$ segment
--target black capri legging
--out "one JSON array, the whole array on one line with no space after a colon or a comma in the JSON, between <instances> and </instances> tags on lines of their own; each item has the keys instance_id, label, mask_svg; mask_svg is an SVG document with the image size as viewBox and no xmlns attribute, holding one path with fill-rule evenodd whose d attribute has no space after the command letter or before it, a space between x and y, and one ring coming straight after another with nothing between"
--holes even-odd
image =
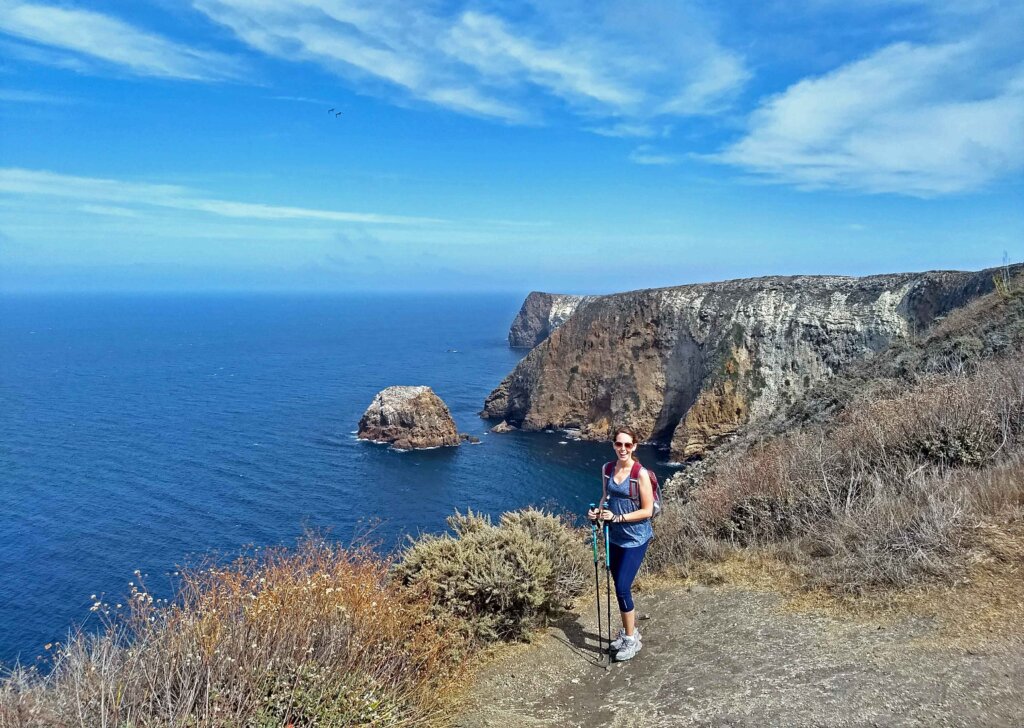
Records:
<instances>
[{"instance_id":1,"label":"black capri legging","mask_svg":"<svg viewBox=\"0 0 1024 728\"><path fill-rule=\"evenodd\" d=\"M609 544L609 561L620 611L625 612L633 611L634 605L631 593L631 589L650 542L648 541L642 545L634 547L623 547L613 544Z\"/></svg>"}]
</instances>

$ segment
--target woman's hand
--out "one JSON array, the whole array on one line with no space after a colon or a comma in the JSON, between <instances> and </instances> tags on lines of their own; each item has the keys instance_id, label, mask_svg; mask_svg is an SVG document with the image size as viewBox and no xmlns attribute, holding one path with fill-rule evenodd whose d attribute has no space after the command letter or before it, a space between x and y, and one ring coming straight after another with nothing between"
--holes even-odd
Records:
<instances>
[{"instance_id":1,"label":"woman's hand","mask_svg":"<svg viewBox=\"0 0 1024 728\"><path fill-rule=\"evenodd\" d=\"M589 521L594 522L598 520L598 516L600 512L598 508L590 508L587 513L587 517Z\"/></svg>"},{"instance_id":2,"label":"woman's hand","mask_svg":"<svg viewBox=\"0 0 1024 728\"><path fill-rule=\"evenodd\" d=\"M599 516L600 520L604 521L609 522L614 518L614 514L610 510L606 509L601 509Z\"/></svg>"}]
</instances>

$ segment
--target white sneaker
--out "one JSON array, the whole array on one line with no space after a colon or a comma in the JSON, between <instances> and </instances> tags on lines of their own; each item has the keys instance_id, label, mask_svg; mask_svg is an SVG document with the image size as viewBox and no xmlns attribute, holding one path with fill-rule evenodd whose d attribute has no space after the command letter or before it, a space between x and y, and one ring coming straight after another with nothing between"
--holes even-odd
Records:
<instances>
[{"instance_id":1,"label":"white sneaker","mask_svg":"<svg viewBox=\"0 0 1024 728\"><path fill-rule=\"evenodd\" d=\"M620 628L616 638L609 644L609 652L615 652L622 648L626 634L624 628ZM640 637L640 632L638 628L634 628L634 636L639 639Z\"/></svg>"},{"instance_id":2,"label":"white sneaker","mask_svg":"<svg viewBox=\"0 0 1024 728\"><path fill-rule=\"evenodd\" d=\"M623 642L622 646L615 654L616 661L625 661L634 657L642 648L642 644L639 633L632 637L628 636L623 636Z\"/></svg>"}]
</instances>

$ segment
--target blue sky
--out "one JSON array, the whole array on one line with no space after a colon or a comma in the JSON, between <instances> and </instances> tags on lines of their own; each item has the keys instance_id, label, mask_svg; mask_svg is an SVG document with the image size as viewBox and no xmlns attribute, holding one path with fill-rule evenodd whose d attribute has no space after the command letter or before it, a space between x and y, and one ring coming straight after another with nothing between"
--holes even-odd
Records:
<instances>
[{"instance_id":1,"label":"blue sky","mask_svg":"<svg viewBox=\"0 0 1024 728\"><path fill-rule=\"evenodd\" d=\"M537 3L363 0L155 0L72 2L0 0L0 290L466 290L601 292L768 274L822 273L859 274L942 268L977 269L1024 257L1024 3L977 0L807 0L722 3L549 0Z\"/></svg>"}]
</instances>

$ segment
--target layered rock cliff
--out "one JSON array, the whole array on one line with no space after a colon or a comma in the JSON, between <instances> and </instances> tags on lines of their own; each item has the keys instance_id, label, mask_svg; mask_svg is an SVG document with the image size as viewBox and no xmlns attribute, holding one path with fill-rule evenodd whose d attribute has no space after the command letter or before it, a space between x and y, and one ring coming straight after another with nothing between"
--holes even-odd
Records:
<instances>
[{"instance_id":1,"label":"layered rock cliff","mask_svg":"<svg viewBox=\"0 0 1024 728\"><path fill-rule=\"evenodd\" d=\"M523 429L578 428L585 439L606 439L614 422L635 426L643 439L670 445L673 460L700 455L746 423L760 419L801 396L813 383L830 376L847 363L883 349L893 340L912 336L946 313L993 288L993 271L878 275L862 278L827 276L770 277L647 290L590 298L532 351L487 398L482 416L502 419Z\"/></svg>"},{"instance_id":2,"label":"layered rock cliff","mask_svg":"<svg viewBox=\"0 0 1024 728\"><path fill-rule=\"evenodd\" d=\"M580 304L596 298L592 296L580 296L535 292L528 295L512 324L508 335L509 345L515 348L532 348L545 339L568 319Z\"/></svg>"}]
</instances>

